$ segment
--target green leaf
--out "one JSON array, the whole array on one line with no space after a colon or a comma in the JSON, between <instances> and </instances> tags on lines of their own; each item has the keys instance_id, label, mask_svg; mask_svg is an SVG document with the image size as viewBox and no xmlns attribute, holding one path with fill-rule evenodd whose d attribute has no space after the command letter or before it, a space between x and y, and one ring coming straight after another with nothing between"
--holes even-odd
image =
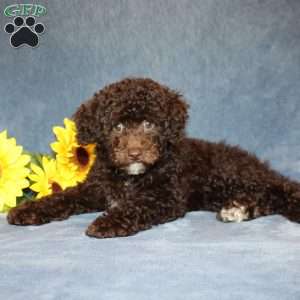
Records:
<instances>
[{"instance_id":1,"label":"green leaf","mask_svg":"<svg viewBox=\"0 0 300 300\"><path fill-rule=\"evenodd\" d=\"M29 155L31 160L30 159L30 163L32 163L40 167L42 167L42 159L44 156L48 158L49 159L53 159L54 157L53 155L42 153L37 152L33 152L23 151L23 153Z\"/></svg>"}]
</instances>

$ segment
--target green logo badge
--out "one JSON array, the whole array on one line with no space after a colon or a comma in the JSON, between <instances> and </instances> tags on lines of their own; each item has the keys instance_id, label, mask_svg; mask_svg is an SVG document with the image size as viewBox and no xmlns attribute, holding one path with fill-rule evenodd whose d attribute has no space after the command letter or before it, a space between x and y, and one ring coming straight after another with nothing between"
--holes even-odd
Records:
<instances>
[{"instance_id":1,"label":"green logo badge","mask_svg":"<svg viewBox=\"0 0 300 300\"><path fill-rule=\"evenodd\" d=\"M38 22L36 22L36 18L42 16L46 14L46 8L39 4L14 4L7 6L4 10L4 15L7 17L14 17L13 21L6 24L4 28L5 32L11 35L10 38L10 43L12 47L17 48L21 46L26 45L32 47L38 46L39 42L39 35L43 33L45 29L45 24Z\"/></svg>"},{"instance_id":2,"label":"green logo badge","mask_svg":"<svg viewBox=\"0 0 300 300\"><path fill-rule=\"evenodd\" d=\"M29 16L29 15L38 17L42 16L46 14L46 8L43 6L39 4L14 4L7 6L4 10L4 15L8 17L25 16Z\"/></svg>"}]
</instances>

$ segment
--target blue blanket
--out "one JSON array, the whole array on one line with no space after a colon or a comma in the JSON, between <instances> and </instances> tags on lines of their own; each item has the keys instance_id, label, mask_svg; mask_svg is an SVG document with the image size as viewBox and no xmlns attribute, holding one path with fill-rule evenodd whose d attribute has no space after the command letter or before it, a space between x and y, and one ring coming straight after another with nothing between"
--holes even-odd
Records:
<instances>
[{"instance_id":1,"label":"blue blanket","mask_svg":"<svg viewBox=\"0 0 300 300\"><path fill-rule=\"evenodd\" d=\"M87 226L98 214L87 214L73 217L63 222L55 222L41 226L18 227L7 225L4 214L0 216L0 287L1 299L15 300L20 299L70 299L74 300L79 299L135 299L139 300L148 299L186 299L190 300L213 299L268 299L295 300L300 299L300 225L292 223L280 216L270 216L239 224L229 223L225 224L216 220L214 213L204 212L192 212L183 219L155 227L131 237L110 239L93 239L83 235Z\"/></svg>"}]
</instances>

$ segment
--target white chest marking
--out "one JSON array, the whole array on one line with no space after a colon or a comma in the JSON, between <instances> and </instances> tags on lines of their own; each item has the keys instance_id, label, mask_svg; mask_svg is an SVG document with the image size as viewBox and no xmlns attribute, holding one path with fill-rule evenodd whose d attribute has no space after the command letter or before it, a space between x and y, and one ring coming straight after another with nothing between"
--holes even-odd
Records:
<instances>
[{"instance_id":1,"label":"white chest marking","mask_svg":"<svg viewBox=\"0 0 300 300\"><path fill-rule=\"evenodd\" d=\"M137 175L141 174L145 172L145 166L144 164L139 162L137 162L130 164L126 169L127 173L130 175Z\"/></svg>"}]
</instances>

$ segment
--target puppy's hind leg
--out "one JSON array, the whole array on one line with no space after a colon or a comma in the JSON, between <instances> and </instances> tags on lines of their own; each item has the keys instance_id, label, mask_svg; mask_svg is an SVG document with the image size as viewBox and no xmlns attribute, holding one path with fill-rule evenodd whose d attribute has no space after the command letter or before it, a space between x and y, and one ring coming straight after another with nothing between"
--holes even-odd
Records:
<instances>
[{"instance_id":1,"label":"puppy's hind leg","mask_svg":"<svg viewBox=\"0 0 300 300\"><path fill-rule=\"evenodd\" d=\"M239 194L225 202L226 203L217 214L217 219L224 222L240 222L254 219L260 216L272 214L275 213L261 200L263 195L257 194L244 194Z\"/></svg>"},{"instance_id":2,"label":"puppy's hind leg","mask_svg":"<svg viewBox=\"0 0 300 300\"><path fill-rule=\"evenodd\" d=\"M282 215L291 221L294 222L300 223L300 191L295 193L294 193L289 197L288 198L287 202L283 210L283 211Z\"/></svg>"},{"instance_id":3,"label":"puppy's hind leg","mask_svg":"<svg viewBox=\"0 0 300 300\"><path fill-rule=\"evenodd\" d=\"M300 223L300 185L298 182L289 180L285 178L279 182L272 186L268 193L268 198L273 200L271 202L273 208L277 214L281 214L282 215L291 221L295 222Z\"/></svg>"},{"instance_id":4,"label":"puppy's hind leg","mask_svg":"<svg viewBox=\"0 0 300 300\"><path fill-rule=\"evenodd\" d=\"M248 193L240 194L230 199L225 204L217 215L218 219L224 222L239 222L256 218L261 216L265 216L275 214L280 214L282 215L291 221L300 223L300 185L299 183L286 180L281 180L272 185L272 184L260 193Z\"/></svg>"}]
</instances>

